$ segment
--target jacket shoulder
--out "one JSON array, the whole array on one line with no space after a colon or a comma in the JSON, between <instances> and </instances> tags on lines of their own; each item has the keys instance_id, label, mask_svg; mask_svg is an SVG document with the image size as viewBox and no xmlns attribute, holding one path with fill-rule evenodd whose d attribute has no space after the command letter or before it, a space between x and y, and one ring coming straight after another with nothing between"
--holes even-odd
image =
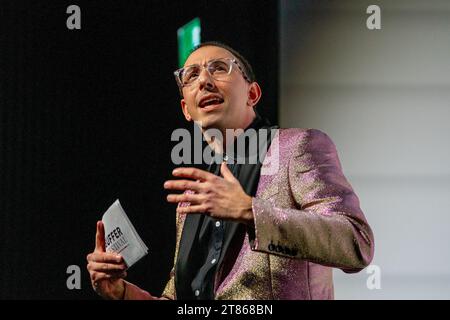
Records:
<instances>
[{"instance_id":1,"label":"jacket shoulder","mask_svg":"<svg viewBox=\"0 0 450 320\"><path fill-rule=\"evenodd\" d=\"M318 129L310 128L279 128L279 139L281 144L301 145L305 146L309 145L318 146L332 145L334 148L334 144L330 137L324 132Z\"/></svg>"}]
</instances>

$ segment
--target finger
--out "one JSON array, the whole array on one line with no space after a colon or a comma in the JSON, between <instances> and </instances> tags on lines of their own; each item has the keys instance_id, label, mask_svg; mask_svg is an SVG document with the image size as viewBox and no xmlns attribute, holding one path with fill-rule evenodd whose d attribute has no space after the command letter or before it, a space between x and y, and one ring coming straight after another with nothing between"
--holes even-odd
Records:
<instances>
[{"instance_id":1,"label":"finger","mask_svg":"<svg viewBox=\"0 0 450 320\"><path fill-rule=\"evenodd\" d=\"M126 265L124 264L112 264L106 263L90 262L88 266L88 270L91 272L98 272L110 274L115 273L121 273L126 270Z\"/></svg>"},{"instance_id":2,"label":"finger","mask_svg":"<svg viewBox=\"0 0 450 320\"><path fill-rule=\"evenodd\" d=\"M232 181L236 180L236 179L232 173L229 169L226 162L222 162L221 166L220 171L222 175L225 180Z\"/></svg>"},{"instance_id":3,"label":"finger","mask_svg":"<svg viewBox=\"0 0 450 320\"><path fill-rule=\"evenodd\" d=\"M183 177L190 178L194 180L207 181L217 177L213 174L209 172L200 169L189 167L185 168L177 168L173 170L173 175L179 177Z\"/></svg>"},{"instance_id":4,"label":"finger","mask_svg":"<svg viewBox=\"0 0 450 320\"><path fill-rule=\"evenodd\" d=\"M208 213L208 210L206 206L204 205L192 205L194 206L190 206L182 207L180 206L176 209L177 213L187 214L192 213Z\"/></svg>"},{"instance_id":5,"label":"finger","mask_svg":"<svg viewBox=\"0 0 450 320\"><path fill-rule=\"evenodd\" d=\"M123 272L118 273L114 275L112 275L112 279L121 278L126 278L127 276L127 271L123 271Z\"/></svg>"},{"instance_id":6,"label":"finger","mask_svg":"<svg viewBox=\"0 0 450 320\"><path fill-rule=\"evenodd\" d=\"M120 255L112 253L102 252L95 252L88 254L87 259L88 262L92 262L109 263L118 264L123 263L123 259Z\"/></svg>"},{"instance_id":7,"label":"finger","mask_svg":"<svg viewBox=\"0 0 450 320\"><path fill-rule=\"evenodd\" d=\"M205 185L197 181L185 180L169 180L164 183L164 187L165 189L174 190L191 190L197 192L203 192Z\"/></svg>"},{"instance_id":8,"label":"finger","mask_svg":"<svg viewBox=\"0 0 450 320\"><path fill-rule=\"evenodd\" d=\"M106 273L104 272L91 272L90 276L91 282L94 287L98 286L101 281L104 280L123 278L127 277L127 271L121 271L119 272Z\"/></svg>"},{"instance_id":9,"label":"finger","mask_svg":"<svg viewBox=\"0 0 450 320\"><path fill-rule=\"evenodd\" d=\"M167 201L173 203L185 202L189 202L192 204L198 204L202 203L205 199L205 196L200 194L188 194L184 193L186 194L169 194L167 197Z\"/></svg>"},{"instance_id":10,"label":"finger","mask_svg":"<svg viewBox=\"0 0 450 320\"><path fill-rule=\"evenodd\" d=\"M104 227L103 223L100 221L97 222L96 242L95 247L95 251L101 252L105 252Z\"/></svg>"},{"instance_id":11,"label":"finger","mask_svg":"<svg viewBox=\"0 0 450 320\"><path fill-rule=\"evenodd\" d=\"M114 278L113 277L113 275L101 272L93 272L91 275L91 282L92 282L94 287L98 286L102 280L106 280Z\"/></svg>"}]
</instances>

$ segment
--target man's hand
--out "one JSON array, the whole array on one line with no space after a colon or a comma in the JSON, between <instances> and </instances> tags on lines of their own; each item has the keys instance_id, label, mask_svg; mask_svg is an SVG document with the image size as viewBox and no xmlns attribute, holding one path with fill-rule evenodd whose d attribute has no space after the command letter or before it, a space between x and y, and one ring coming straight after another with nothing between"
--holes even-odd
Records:
<instances>
[{"instance_id":1,"label":"man's hand","mask_svg":"<svg viewBox=\"0 0 450 320\"><path fill-rule=\"evenodd\" d=\"M221 170L222 177L217 176L209 172L194 168L178 168L173 171L173 176L188 179L166 181L164 184L165 189L186 191L188 189L196 193L170 194L167 197L167 201L172 203L189 202L190 206L183 207L179 206L176 211L179 213L203 213L217 219L232 220L253 226L252 198L244 192L243 188L227 167L226 163L222 163Z\"/></svg>"},{"instance_id":2,"label":"man's hand","mask_svg":"<svg viewBox=\"0 0 450 320\"><path fill-rule=\"evenodd\" d=\"M87 270L89 271L92 287L101 297L108 299L123 299L125 292L125 283L123 279L127 275L126 271L127 267L123 259L120 255L105 252L104 227L102 221L97 221L96 241L95 248L93 252L87 255Z\"/></svg>"}]
</instances>

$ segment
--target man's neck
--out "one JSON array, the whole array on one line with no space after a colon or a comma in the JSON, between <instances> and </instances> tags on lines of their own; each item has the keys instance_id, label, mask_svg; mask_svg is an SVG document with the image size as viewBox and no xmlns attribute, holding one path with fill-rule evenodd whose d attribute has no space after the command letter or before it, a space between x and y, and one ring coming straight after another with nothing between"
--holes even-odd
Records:
<instances>
[{"instance_id":1,"label":"man's neck","mask_svg":"<svg viewBox=\"0 0 450 320\"><path fill-rule=\"evenodd\" d=\"M207 130L201 129L204 137L209 146L217 153L223 154L223 150L226 150L227 146L227 143L233 143L237 136L243 133L245 129L249 127L251 123L255 120L256 116L255 112L252 112L241 124L234 128L215 128L221 132L221 136L218 137L213 135L209 135Z\"/></svg>"}]
</instances>

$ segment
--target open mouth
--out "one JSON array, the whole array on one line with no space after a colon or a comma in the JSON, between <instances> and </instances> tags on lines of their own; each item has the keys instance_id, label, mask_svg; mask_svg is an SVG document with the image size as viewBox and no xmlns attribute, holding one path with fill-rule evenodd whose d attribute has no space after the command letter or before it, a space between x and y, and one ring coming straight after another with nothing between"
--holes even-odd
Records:
<instances>
[{"instance_id":1,"label":"open mouth","mask_svg":"<svg viewBox=\"0 0 450 320\"><path fill-rule=\"evenodd\" d=\"M218 97L210 97L212 98L202 99L204 100L200 101L199 106L201 108L206 108L210 106L214 106L222 104L224 101L222 98Z\"/></svg>"}]
</instances>

